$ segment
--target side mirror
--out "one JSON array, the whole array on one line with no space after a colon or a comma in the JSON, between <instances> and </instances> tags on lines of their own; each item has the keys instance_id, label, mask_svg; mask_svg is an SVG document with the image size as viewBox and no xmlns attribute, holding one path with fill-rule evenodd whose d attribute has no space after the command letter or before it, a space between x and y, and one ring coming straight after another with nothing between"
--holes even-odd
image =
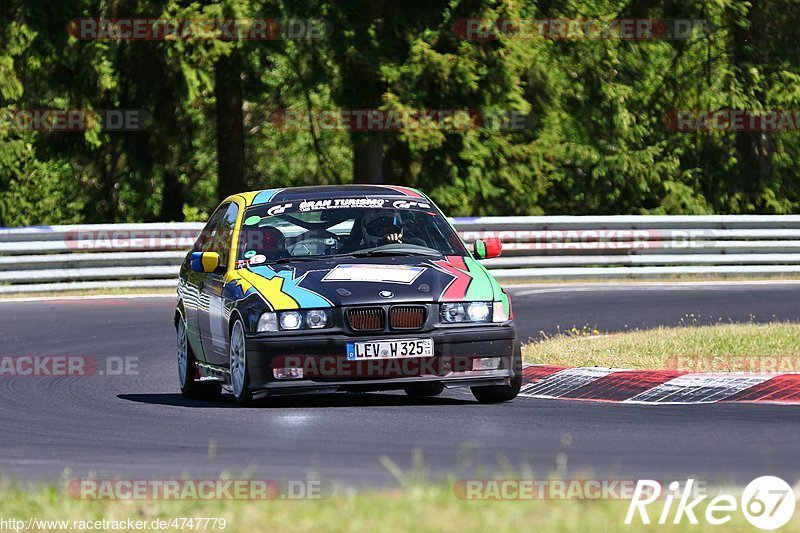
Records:
<instances>
[{"instance_id":1,"label":"side mirror","mask_svg":"<svg viewBox=\"0 0 800 533\"><path fill-rule=\"evenodd\" d=\"M221 265L220 264L220 257L218 253L214 252L193 252L191 255L191 270L200 273L213 273L217 271Z\"/></svg>"},{"instance_id":2,"label":"side mirror","mask_svg":"<svg viewBox=\"0 0 800 533\"><path fill-rule=\"evenodd\" d=\"M484 239L477 239L474 243L474 255L479 259L489 259L499 257L502 251L502 241L498 238L488 238Z\"/></svg>"}]
</instances>

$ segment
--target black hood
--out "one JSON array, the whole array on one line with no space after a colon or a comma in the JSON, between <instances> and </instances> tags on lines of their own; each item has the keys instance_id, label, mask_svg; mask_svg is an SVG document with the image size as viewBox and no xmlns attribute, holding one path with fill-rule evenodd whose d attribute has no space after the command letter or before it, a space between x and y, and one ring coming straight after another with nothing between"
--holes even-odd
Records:
<instances>
[{"instance_id":1,"label":"black hood","mask_svg":"<svg viewBox=\"0 0 800 533\"><path fill-rule=\"evenodd\" d=\"M393 256L391 257L322 259L317 261L299 261L291 263L251 266L236 271L235 277L242 277L241 286L244 292L258 291L275 309L310 308L381 303L457 301L466 299L477 300L491 300L499 296L494 293L494 281L485 269L471 258L456 256Z\"/></svg>"}]
</instances>

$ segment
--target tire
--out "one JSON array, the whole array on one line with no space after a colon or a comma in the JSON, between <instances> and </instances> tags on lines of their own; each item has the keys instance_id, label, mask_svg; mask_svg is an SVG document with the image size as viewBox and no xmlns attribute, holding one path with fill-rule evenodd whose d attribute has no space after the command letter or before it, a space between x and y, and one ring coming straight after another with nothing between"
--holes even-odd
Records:
<instances>
[{"instance_id":1,"label":"tire","mask_svg":"<svg viewBox=\"0 0 800 533\"><path fill-rule=\"evenodd\" d=\"M414 397L431 397L440 395L444 389L444 385L439 382L430 382L428 383L420 383L409 385L403 388L407 396Z\"/></svg>"},{"instance_id":2,"label":"tire","mask_svg":"<svg viewBox=\"0 0 800 533\"><path fill-rule=\"evenodd\" d=\"M230 340L229 355L230 384L233 395L237 403L241 406L247 406L252 404L253 400L253 395L249 388L250 382L249 368L247 362L246 345L243 325L241 320L237 318L231 330Z\"/></svg>"},{"instance_id":3,"label":"tire","mask_svg":"<svg viewBox=\"0 0 800 533\"><path fill-rule=\"evenodd\" d=\"M522 382L522 368L521 345L517 342L512 360L515 375L511 379L509 385L487 386L471 387L472 395L481 403L499 403L513 400L518 394L520 390Z\"/></svg>"},{"instance_id":4,"label":"tire","mask_svg":"<svg viewBox=\"0 0 800 533\"><path fill-rule=\"evenodd\" d=\"M187 399L198 399L215 400L219 398L221 393L221 384L214 382L200 382L195 380L195 367L196 359L187 337L185 324L182 316L178 321L176 328L177 340L178 370L179 380L182 396Z\"/></svg>"}]
</instances>

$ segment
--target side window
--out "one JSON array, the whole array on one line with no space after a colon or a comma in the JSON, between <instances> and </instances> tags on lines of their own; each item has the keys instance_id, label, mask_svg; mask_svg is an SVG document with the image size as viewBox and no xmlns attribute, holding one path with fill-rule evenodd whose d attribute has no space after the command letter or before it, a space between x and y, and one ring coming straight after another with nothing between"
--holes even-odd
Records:
<instances>
[{"instance_id":1,"label":"side window","mask_svg":"<svg viewBox=\"0 0 800 533\"><path fill-rule=\"evenodd\" d=\"M215 233L214 240L216 244L216 250L220 255L221 264L227 265L231 250L233 232L235 228L239 210L237 203L230 203L224 214L217 230Z\"/></svg>"},{"instance_id":2,"label":"side window","mask_svg":"<svg viewBox=\"0 0 800 533\"><path fill-rule=\"evenodd\" d=\"M195 252L203 252L212 251L213 238L226 211L229 204L223 204L217 208L210 218L198 237L195 243L193 250Z\"/></svg>"},{"instance_id":3,"label":"side window","mask_svg":"<svg viewBox=\"0 0 800 533\"><path fill-rule=\"evenodd\" d=\"M193 251L206 252L216 252L220 254L220 260L221 264L226 265L230 254L232 236L239 210L238 204L232 203L227 203L221 205L214 213L196 241Z\"/></svg>"}]
</instances>

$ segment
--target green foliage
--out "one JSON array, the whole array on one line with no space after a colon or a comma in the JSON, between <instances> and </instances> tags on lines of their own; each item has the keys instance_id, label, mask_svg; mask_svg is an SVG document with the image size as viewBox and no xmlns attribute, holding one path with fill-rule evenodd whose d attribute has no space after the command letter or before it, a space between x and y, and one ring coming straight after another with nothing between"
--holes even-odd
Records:
<instances>
[{"instance_id":1,"label":"green foliage","mask_svg":"<svg viewBox=\"0 0 800 533\"><path fill-rule=\"evenodd\" d=\"M200 3L175 0L60 0L6 0L0 16L0 113L25 109L140 109L150 116L146 132L57 132L25 131L0 123L0 225L204 219L217 204L217 138L215 107L215 69L219 59L235 53L241 60L246 183L250 189L353 181L364 143L378 144L384 182L421 187L451 215L792 213L800 207L800 136L792 132L670 131L664 119L674 109L800 110L800 50L794 41L800 10L795 0L587 0L498 2L491 0L410 0L399 4L385 0L217 0ZM161 41L77 40L65 31L72 18L131 17L198 19L220 17L326 20L331 32L323 39L252 41L170 39ZM619 18L703 19L708 23L685 40L531 39L466 40L452 28L466 18L488 19ZM497 115L515 113L524 117L524 129L489 127L439 129L411 122L398 131L362 134L335 130L281 128L273 118L283 110L375 109L394 112L455 109Z\"/></svg>"}]
</instances>

